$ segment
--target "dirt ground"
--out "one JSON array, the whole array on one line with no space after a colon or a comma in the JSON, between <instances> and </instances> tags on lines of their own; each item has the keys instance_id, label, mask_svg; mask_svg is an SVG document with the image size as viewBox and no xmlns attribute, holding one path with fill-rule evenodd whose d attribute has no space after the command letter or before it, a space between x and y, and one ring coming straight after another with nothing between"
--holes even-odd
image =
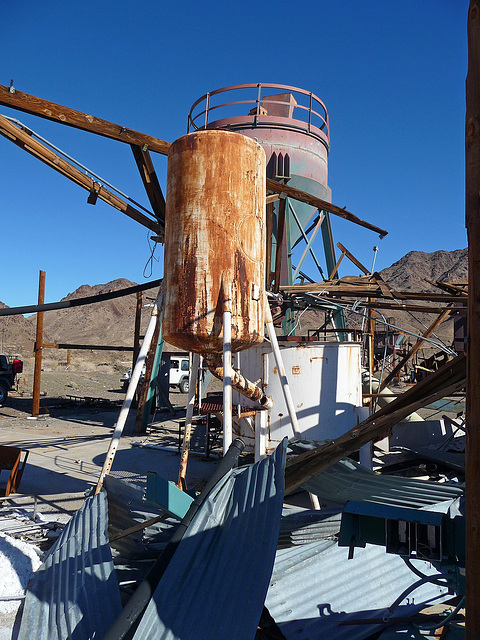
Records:
<instances>
[{"instance_id":1,"label":"dirt ground","mask_svg":"<svg viewBox=\"0 0 480 640\"><path fill-rule=\"evenodd\" d=\"M32 419L33 366L27 365L19 380L18 391L12 392L4 406L0 408L0 444L18 447L30 453L18 493L23 495L16 502L30 507L36 498L40 511L70 514L80 507L86 492L95 486L100 474L125 395L121 379L129 364L118 366L85 362L68 368L46 361L42 369L40 412L38 419ZM188 396L171 389L170 400L175 409L175 415L165 412L155 413L155 426L148 429L147 435L134 433L135 409L131 409L112 468L112 475L140 483L144 482L147 471L157 471L169 480L177 482L180 456L178 452L179 428ZM211 474L217 459L204 460L200 455L190 455L187 473L187 485L192 486L205 481ZM0 476L0 487L5 485L7 475L5 471ZM159 450L165 441L170 450ZM94 398L87 403L81 398Z\"/></svg>"}]
</instances>

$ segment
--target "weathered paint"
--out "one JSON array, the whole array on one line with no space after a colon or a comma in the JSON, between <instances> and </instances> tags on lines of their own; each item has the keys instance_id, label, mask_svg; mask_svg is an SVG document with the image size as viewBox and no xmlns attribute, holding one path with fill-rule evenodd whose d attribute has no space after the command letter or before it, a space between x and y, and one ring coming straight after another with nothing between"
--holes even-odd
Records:
<instances>
[{"instance_id":1,"label":"weathered paint","mask_svg":"<svg viewBox=\"0 0 480 640\"><path fill-rule=\"evenodd\" d=\"M222 352L222 315L224 308L232 311L232 352L245 349L262 341L264 333L265 203L265 152L257 142L239 134L221 131L201 131L184 136L171 144L168 159L165 245L165 301L163 325L164 340L185 350L205 354Z\"/></svg>"},{"instance_id":2,"label":"weathered paint","mask_svg":"<svg viewBox=\"0 0 480 640\"><path fill-rule=\"evenodd\" d=\"M295 346L295 342L280 343L281 353L293 399L299 427L299 433L303 439L322 442L333 439L344 433L358 422L359 411L362 407L361 366L361 347L360 343L314 342ZM250 380L261 380L266 361L268 369L268 384L262 384L265 395L273 399L273 408L269 412L269 437L267 448L275 447L284 436L292 440L294 436L288 412L283 395L276 365L269 344L265 343L246 352L240 356L240 367L243 374ZM247 430L242 428L240 435L248 445L252 446L252 439ZM239 403L239 397L234 389L232 402ZM242 399L243 404L253 406L249 399Z\"/></svg>"}]
</instances>

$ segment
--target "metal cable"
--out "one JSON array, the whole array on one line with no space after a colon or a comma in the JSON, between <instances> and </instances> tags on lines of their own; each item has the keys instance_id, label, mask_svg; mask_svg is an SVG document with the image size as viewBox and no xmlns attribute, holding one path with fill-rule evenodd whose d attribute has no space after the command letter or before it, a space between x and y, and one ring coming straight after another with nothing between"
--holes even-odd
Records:
<instances>
[{"instance_id":1,"label":"metal cable","mask_svg":"<svg viewBox=\"0 0 480 640\"><path fill-rule=\"evenodd\" d=\"M442 344L430 339L387 322L382 320L378 320L379 323L387 325L391 328L416 338L422 339L423 341L428 342L454 358L458 354L452 349L443 344ZM320 296L324 292L321 291L317 292L309 292L309 295L317 299L322 302L326 302L330 305L336 306L340 309L363 315L363 312L357 311L347 305L342 305L332 299L326 300Z\"/></svg>"},{"instance_id":2,"label":"metal cable","mask_svg":"<svg viewBox=\"0 0 480 640\"><path fill-rule=\"evenodd\" d=\"M42 142L49 147L84 171L90 176L94 178L104 185L108 187L139 208L150 215L152 215L152 212L136 201L121 191L113 185L68 154L37 133L17 119L8 116L4 114L2 114L4 118L20 126L25 131Z\"/></svg>"}]
</instances>

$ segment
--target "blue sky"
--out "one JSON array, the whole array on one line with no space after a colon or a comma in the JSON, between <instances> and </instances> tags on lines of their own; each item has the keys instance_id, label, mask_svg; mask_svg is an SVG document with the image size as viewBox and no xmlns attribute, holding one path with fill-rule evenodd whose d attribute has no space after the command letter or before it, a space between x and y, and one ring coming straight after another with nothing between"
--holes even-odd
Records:
<instances>
[{"instance_id":1,"label":"blue sky","mask_svg":"<svg viewBox=\"0 0 480 640\"><path fill-rule=\"evenodd\" d=\"M7 86L12 78L17 89L171 141L186 133L187 114L194 101L208 91L233 84L256 82L287 84L312 91L326 103L331 129L329 180L334 203L389 231L386 239L334 217L334 238L348 247L366 266L371 266L374 244L379 246L376 269L387 267L409 251L455 250L467 246L464 224L464 140L467 0L322 0L302 2L184 2L105 0L68 2L53 0L1 0L0 83ZM1 301L10 306L36 303L39 269L46 270L46 300L56 301L83 284L98 284L122 277L141 283L150 254L147 230L104 203L87 205L86 192L0 137ZM0 107L0 113L15 117L95 171L124 192L149 207L129 146ZM165 186L166 159L158 154L152 154L160 181ZM151 278L163 275L162 252L158 247ZM341 276L356 271L344 267Z\"/></svg>"}]
</instances>

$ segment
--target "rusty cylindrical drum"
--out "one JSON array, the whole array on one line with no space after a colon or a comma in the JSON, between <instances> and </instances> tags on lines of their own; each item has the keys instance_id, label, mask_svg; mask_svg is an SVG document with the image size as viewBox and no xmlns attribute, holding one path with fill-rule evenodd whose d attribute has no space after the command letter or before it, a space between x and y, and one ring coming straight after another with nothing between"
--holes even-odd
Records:
<instances>
[{"instance_id":1,"label":"rusty cylindrical drum","mask_svg":"<svg viewBox=\"0 0 480 640\"><path fill-rule=\"evenodd\" d=\"M264 332L265 204L265 152L257 142L240 134L217 130L190 133L180 138L171 145L168 156L165 242L163 338L168 342L183 349L203 354L221 353L223 344L222 316L224 309L232 312L232 352L246 349L262 341Z\"/></svg>"}]
</instances>

